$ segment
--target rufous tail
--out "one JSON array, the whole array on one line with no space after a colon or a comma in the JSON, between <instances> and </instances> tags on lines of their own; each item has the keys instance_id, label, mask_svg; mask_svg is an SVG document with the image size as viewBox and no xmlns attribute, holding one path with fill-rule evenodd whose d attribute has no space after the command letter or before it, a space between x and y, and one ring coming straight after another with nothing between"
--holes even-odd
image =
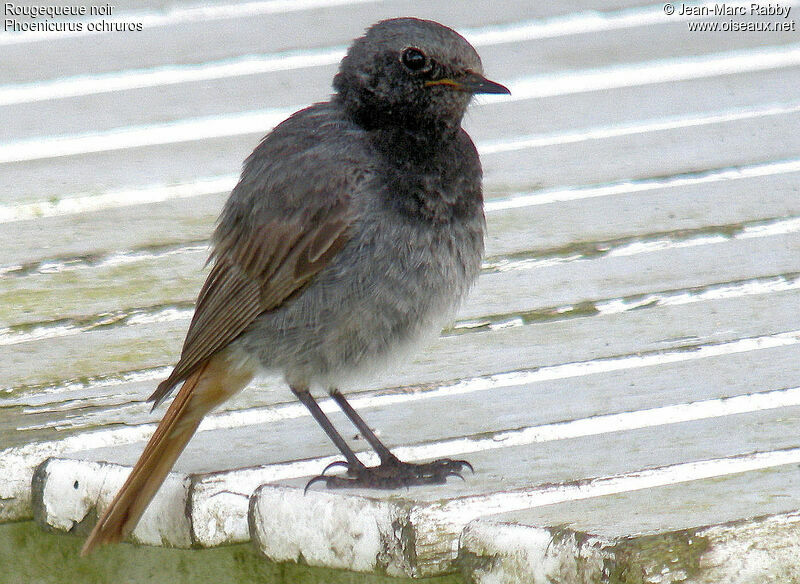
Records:
<instances>
[{"instance_id":1,"label":"rufous tail","mask_svg":"<svg viewBox=\"0 0 800 584\"><path fill-rule=\"evenodd\" d=\"M197 429L205 414L249 382L251 376L245 376L240 379L230 375L225 369L224 359L212 357L189 376L174 399L123 486L101 516L81 550L81 556L86 556L100 545L120 542L133 530L181 453Z\"/></svg>"}]
</instances>

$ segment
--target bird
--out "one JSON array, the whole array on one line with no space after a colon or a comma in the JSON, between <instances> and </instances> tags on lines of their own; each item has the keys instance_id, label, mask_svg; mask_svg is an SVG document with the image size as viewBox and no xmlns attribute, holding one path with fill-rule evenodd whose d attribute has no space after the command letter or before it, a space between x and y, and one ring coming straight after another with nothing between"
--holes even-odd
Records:
<instances>
[{"instance_id":1,"label":"bird","mask_svg":"<svg viewBox=\"0 0 800 584\"><path fill-rule=\"evenodd\" d=\"M268 133L245 160L239 180L225 203L211 239L210 271L200 291L177 365L149 398L154 410L182 384L123 486L99 518L80 552L85 556L100 545L119 542L130 534L206 414L244 388L261 371L279 372L295 396L305 406L344 457L307 484L322 482L329 488L352 487L393 488L442 483L471 464L449 458L414 464L397 459L351 406L340 388L380 364L386 365L428 333L436 333L452 317L479 274L484 251L485 224L481 165L476 148L461 123L474 94L510 94L508 88L485 77L478 52L457 32L437 22L413 18L394 18L371 25L348 49L334 77L331 98L296 112ZM380 463L370 468L362 463L317 404L311 388L325 390L378 455ZM332 466L343 466L345 473L326 474Z\"/></svg>"}]
</instances>

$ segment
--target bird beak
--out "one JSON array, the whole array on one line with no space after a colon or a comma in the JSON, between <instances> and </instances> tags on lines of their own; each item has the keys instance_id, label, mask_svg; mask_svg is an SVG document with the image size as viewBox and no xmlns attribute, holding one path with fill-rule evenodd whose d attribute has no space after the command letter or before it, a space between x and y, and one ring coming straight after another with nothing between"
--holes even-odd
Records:
<instances>
[{"instance_id":1,"label":"bird beak","mask_svg":"<svg viewBox=\"0 0 800 584\"><path fill-rule=\"evenodd\" d=\"M450 87L454 90L467 92L475 94L511 94L510 90L506 87L500 84L487 79L481 75L470 71L466 76L458 79L446 78L433 81L428 81L425 85L429 87L439 85Z\"/></svg>"}]
</instances>

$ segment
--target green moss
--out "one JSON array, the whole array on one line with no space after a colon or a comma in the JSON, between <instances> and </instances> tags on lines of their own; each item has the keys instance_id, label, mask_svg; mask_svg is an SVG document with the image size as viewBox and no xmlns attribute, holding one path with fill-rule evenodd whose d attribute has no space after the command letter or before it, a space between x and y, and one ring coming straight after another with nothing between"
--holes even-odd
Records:
<instances>
[{"instance_id":1,"label":"green moss","mask_svg":"<svg viewBox=\"0 0 800 584\"><path fill-rule=\"evenodd\" d=\"M776 217L761 220L725 225L714 225L691 229L681 229L655 232L644 235L638 235L598 241L579 241L556 247L521 251L500 256L487 258L487 262L490 266L504 260L517 261L536 259L589 259L605 256L615 249L638 243L643 244L661 241L685 241L702 237L718 237L733 238L747 229L767 225L783 217ZM488 272L494 271L489 267Z\"/></svg>"},{"instance_id":2,"label":"green moss","mask_svg":"<svg viewBox=\"0 0 800 584\"><path fill-rule=\"evenodd\" d=\"M709 541L703 537L698 537L693 530L625 539L616 544L606 563L605 568L609 584L646 584L650 582L659 581L663 574L668 572L674 576L670 582L680 582L691 578L700 572L700 561L709 546Z\"/></svg>"},{"instance_id":3,"label":"green moss","mask_svg":"<svg viewBox=\"0 0 800 584\"><path fill-rule=\"evenodd\" d=\"M400 584L413 582L409 580L309 567L295 564L276 564L268 561L258 554L252 546L245 544L205 550L183 550L156 548L126 544L103 547L87 559L78 556L82 538L42 532L33 522L20 522L0 525L0 582L35 584L103 584L114 582L121 584L181 584L185 583L244 584L248 583L271 584ZM423 584L459 584L463 582L458 576L450 576L414 581Z\"/></svg>"},{"instance_id":4,"label":"green moss","mask_svg":"<svg viewBox=\"0 0 800 584\"><path fill-rule=\"evenodd\" d=\"M490 573L494 570L499 558L493 555L481 555L462 549L459 552L457 564L465 581L469 584L475 584L475 575Z\"/></svg>"}]
</instances>

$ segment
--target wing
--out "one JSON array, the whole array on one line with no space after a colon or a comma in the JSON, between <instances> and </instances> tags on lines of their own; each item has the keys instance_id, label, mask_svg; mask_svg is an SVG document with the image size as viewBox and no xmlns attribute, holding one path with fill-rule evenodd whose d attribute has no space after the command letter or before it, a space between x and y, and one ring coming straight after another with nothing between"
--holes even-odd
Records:
<instances>
[{"instance_id":1,"label":"wing","mask_svg":"<svg viewBox=\"0 0 800 584\"><path fill-rule=\"evenodd\" d=\"M276 308L306 285L346 243L352 219L350 197L355 176L343 174L341 160L330 160L330 156L315 156L312 148L305 156L294 156L284 150L278 162L270 162L274 155L268 142L270 135L247 161L242 179L226 205L215 235L211 271L199 294L194 315L182 349L181 358L170 375L148 399L157 406L169 395L174 386L191 374L195 369L237 337L262 313ZM276 181L273 177L293 164L294 176L303 177L302 165L310 165L309 173L314 180L299 180L293 189L290 181ZM320 167L329 167L330 173L323 182L319 180Z\"/></svg>"}]
</instances>

